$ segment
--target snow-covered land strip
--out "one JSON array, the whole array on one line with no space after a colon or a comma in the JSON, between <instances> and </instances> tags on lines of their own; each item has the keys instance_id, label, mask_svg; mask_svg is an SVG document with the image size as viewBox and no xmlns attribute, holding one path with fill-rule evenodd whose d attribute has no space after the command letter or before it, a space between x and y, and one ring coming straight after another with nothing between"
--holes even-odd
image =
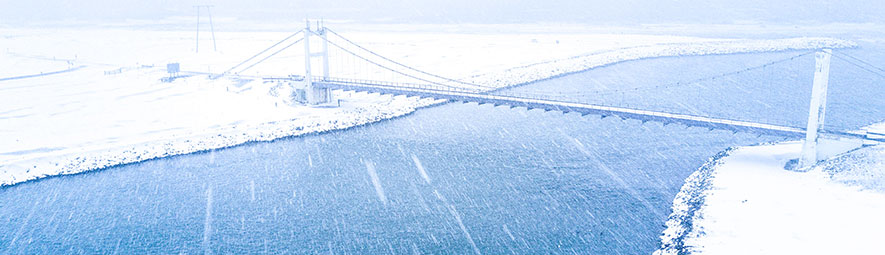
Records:
<instances>
[{"instance_id":1,"label":"snow-covered land strip","mask_svg":"<svg viewBox=\"0 0 885 255\"><path fill-rule=\"evenodd\" d=\"M85 68L55 75L4 81L0 87L0 185L10 185L47 176L70 174L156 158L233 146L251 141L267 141L283 137L346 128L403 115L438 101L343 92L337 93L342 105L336 108L316 108L289 104L287 87L254 80L225 79L211 80L203 76L195 76L164 83L158 80L166 75L161 67L173 58L164 56L164 46L175 45L188 37L169 32L158 41L151 37L147 42L127 40L147 48L139 56L127 51L119 56L109 52L88 52L96 47L89 41L70 40L68 52L60 52L52 40L27 41L27 36L10 36L12 48L0 66L17 67L8 76L43 72L41 61L50 61L62 66L86 64ZM445 37L461 48L450 49L441 56L427 54L441 52L413 46L418 41L405 35L398 38L412 43L412 48L390 43L373 45L399 55L419 68L451 76L458 73L471 74L472 81L498 87L506 87L629 60L655 57L852 47L852 42L823 38L803 38L772 40L733 40L656 36L586 35L565 48L559 47L543 55L545 47L556 47L560 42L544 35L532 36L546 43L541 46L534 40L524 40L525 45L514 45L513 36L493 36L477 46L473 37L461 39ZM183 53L183 66L205 67L207 71L219 70L250 54L190 55ZM258 69L257 74L272 74L299 69L283 65L294 62L291 56L282 56L282 62ZM261 48L245 42L249 34L234 36L222 34L252 52ZM624 45L591 43L595 41L625 41ZM50 52L31 49L45 43ZM490 58L488 51L508 57ZM47 57L55 54L73 56L66 58ZM121 43L109 39L108 48ZM126 34L137 38L147 36L142 34ZM523 54L527 49L534 49L532 54ZM376 40L389 36L368 37ZM36 53L19 53L28 49ZM585 46L575 42L591 42ZM87 53L72 54L81 50ZM96 35L88 31L84 35Z\"/></svg>"},{"instance_id":2,"label":"snow-covered land strip","mask_svg":"<svg viewBox=\"0 0 885 255\"><path fill-rule=\"evenodd\" d=\"M849 152L823 162L805 173L783 170L788 161L798 158L802 146L801 142L786 142L777 144L742 147L730 151L728 156L718 159L711 171L706 167L691 176L674 202L673 213L662 236L663 247L654 254L880 254L885 248L881 241L885 231L885 145L870 146Z\"/></svg>"},{"instance_id":3,"label":"snow-covered land strip","mask_svg":"<svg viewBox=\"0 0 885 255\"><path fill-rule=\"evenodd\" d=\"M715 168L722 164L722 159L729 155L733 148L730 148L712 157L696 171L686 179L685 183L674 199L671 214L665 224L666 227L661 237L662 241L662 247L654 253L658 255L667 254L680 254L680 251L686 250L685 240L694 228L693 224L699 217L698 210L703 206L706 193L710 188L713 174Z\"/></svg>"},{"instance_id":4,"label":"snow-covered land strip","mask_svg":"<svg viewBox=\"0 0 885 255\"><path fill-rule=\"evenodd\" d=\"M658 57L691 56L722 54L771 52L794 50L803 50L827 48L844 48L857 47L854 42L830 38L791 38L787 39L759 40L728 40L682 43L667 43L644 45L600 51L572 57L528 65L490 74L474 77L469 81L480 84L488 84L503 87L536 81L626 61Z\"/></svg>"}]
</instances>

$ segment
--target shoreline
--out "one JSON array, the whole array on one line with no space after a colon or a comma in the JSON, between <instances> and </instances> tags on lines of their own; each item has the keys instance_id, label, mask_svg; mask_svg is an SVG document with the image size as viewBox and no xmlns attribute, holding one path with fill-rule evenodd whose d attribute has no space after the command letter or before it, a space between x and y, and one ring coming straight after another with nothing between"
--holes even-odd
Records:
<instances>
[{"instance_id":1,"label":"shoreline","mask_svg":"<svg viewBox=\"0 0 885 255\"><path fill-rule=\"evenodd\" d=\"M673 200L671 212L667 220L664 224L665 228L660 237L661 241L661 247L652 254L657 255L684 254L687 249L685 242L688 237L696 231L694 223L700 216L699 211L704 205L705 198L712 185L716 167L724 164L724 159L728 157L737 147L730 147L709 158L705 163L689 176Z\"/></svg>"},{"instance_id":2,"label":"shoreline","mask_svg":"<svg viewBox=\"0 0 885 255\"><path fill-rule=\"evenodd\" d=\"M0 162L0 188L8 187L47 177L76 174L173 156L209 151L237 146L253 142L268 142L274 140L346 129L404 116L422 108L431 107L447 101L400 97L391 97L387 104L375 104L356 108L338 116L327 116L307 118L300 118L249 125L236 125L220 127L198 134L170 139L157 140L107 148L99 145L92 148L81 148L75 153L34 157L6 162ZM645 45L587 54L511 68L499 72L470 77L467 82L483 84L496 84L496 90L518 87L575 73L628 61L665 57L715 55L807 50L823 48L846 48L857 47L854 42L829 38L789 38L769 40L733 40Z\"/></svg>"},{"instance_id":3,"label":"shoreline","mask_svg":"<svg viewBox=\"0 0 885 255\"><path fill-rule=\"evenodd\" d=\"M840 210L854 211L863 215L875 215L883 203L874 198L885 198L878 186L881 170L876 171L876 151L885 151L885 145L867 145L819 162L807 171L797 172L784 169L784 165L787 160L798 156L801 141L790 140L727 148L714 156L688 177L673 201L670 214L660 235L661 245L653 254L662 255L701 253L719 254L722 250L740 254L751 251L761 254L782 254L793 246L779 243L792 241L799 235L825 238L835 230L825 227L814 227L814 220L832 218L831 212L824 210L795 209L781 204L797 203L807 207L806 201L815 206L825 207L834 202L810 191L829 193L845 205ZM832 250L823 254L842 249L844 242L864 242L855 235L867 235L862 233L844 235L843 242L818 243L808 251ZM808 226L817 231L805 231L788 228L771 227L771 224L800 224ZM756 218L744 214L757 214L768 215L771 219L751 223L743 221ZM863 224L874 219L861 216L853 220L853 224ZM762 234L758 229L767 227L780 234ZM796 192L796 185L805 186L808 190ZM727 226L744 225L741 232ZM885 122L864 127L884 126ZM738 245L734 242L745 242L753 245ZM864 250L862 244L851 248ZM771 175L767 181L761 175ZM754 162L748 166L748 160L765 162ZM869 208L858 205L870 203ZM838 173L849 177L837 177ZM876 228L874 223L867 228ZM762 201L765 197L773 201ZM775 191L784 194L770 194ZM740 252L733 249L745 250Z\"/></svg>"}]
</instances>

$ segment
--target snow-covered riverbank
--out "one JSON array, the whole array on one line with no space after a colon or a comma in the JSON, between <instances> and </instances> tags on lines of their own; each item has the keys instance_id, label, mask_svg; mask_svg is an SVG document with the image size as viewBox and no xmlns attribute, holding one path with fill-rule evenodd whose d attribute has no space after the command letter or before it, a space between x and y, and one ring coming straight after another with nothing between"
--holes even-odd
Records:
<instances>
[{"instance_id":1,"label":"snow-covered riverbank","mask_svg":"<svg viewBox=\"0 0 885 255\"><path fill-rule=\"evenodd\" d=\"M4 30L5 37L0 38L6 48L0 64L0 78L44 73L84 65L75 71L0 82L0 185L10 185L49 176L77 173L156 158L227 147L253 141L267 141L284 137L346 128L404 115L437 101L342 92L337 95L342 101L339 108L317 108L289 105L276 92L279 86L258 81L227 79L211 80L203 76L193 76L165 84L158 80L166 75L161 67L170 62L181 62L184 70L213 72L229 67L286 34L282 33L219 33L221 53L192 54L190 32L96 30L78 31L32 30ZM593 34L511 34L483 35L428 33L375 33L353 33L354 40L389 57L431 72L497 87L510 86L630 60L656 57L852 47L852 42L825 38L799 38L772 40L743 40L664 36ZM294 69L286 62L297 62L297 55L286 55L255 70L254 74L287 75Z\"/></svg>"},{"instance_id":2,"label":"snow-covered riverbank","mask_svg":"<svg viewBox=\"0 0 885 255\"><path fill-rule=\"evenodd\" d=\"M801 151L802 142L794 141L775 144L741 147L722 152L690 177L674 201L673 210L662 237L663 246L656 254L877 254L882 251L881 237L885 234L885 144L865 147L822 162L807 172L784 171L785 164L792 159L796 159ZM883 123L870 127L871 130L885 130Z\"/></svg>"}]
</instances>

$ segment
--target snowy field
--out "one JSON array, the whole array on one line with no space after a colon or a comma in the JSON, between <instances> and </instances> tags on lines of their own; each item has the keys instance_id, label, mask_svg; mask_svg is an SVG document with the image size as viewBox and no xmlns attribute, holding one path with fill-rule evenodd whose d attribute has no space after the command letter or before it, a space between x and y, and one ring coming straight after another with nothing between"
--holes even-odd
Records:
<instances>
[{"instance_id":1,"label":"snowy field","mask_svg":"<svg viewBox=\"0 0 885 255\"><path fill-rule=\"evenodd\" d=\"M885 233L885 145L868 146L825 160L805 173L783 170L788 161L797 159L802 149L801 140L768 145L741 147L723 153L690 177L674 202L674 212L662 237L663 248L655 254L680 254L686 252L697 254L877 254L885 249L880 240ZM885 132L885 122L866 127L873 132Z\"/></svg>"},{"instance_id":2,"label":"snowy field","mask_svg":"<svg viewBox=\"0 0 885 255\"><path fill-rule=\"evenodd\" d=\"M197 55L192 32L92 28L68 29L20 29L0 28L0 161L0 187L60 174L71 174L156 158L233 146L253 141L266 141L291 136L346 128L404 115L437 101L336 91L341 107L312 107L295 104L282 94L289 88L255 79L210 79L204 73L219 73L284 37L291 32L217 32L218 52L212 51L211 41L203 40ZM680 251L711 254L864 254L885 249L879 241L885 234L885 149L881 146L869 147L830 160L805 173L784 171L786 161L796 158L802 145L796 141L779 144L743 147L726 152L693 175L674 202L674 213L664 234L662 254ZM432 73L496 87L520 84L624 61L656 57L850 47L852 42L828 38L730 39L656 35L607 34L596 31L581 33L574 28L561 32L532 29L492 33L434 32L424 27L395 30L341 30L343 35L392 59ZM302 53L296 48L254 68L247 75L300 75ZM195 75L165 83L159 80L166 76L165 64L180 61L183 70ZM340 70L332 63L332 72L360 75L360 70ZM885 130L884 124L871 129Z\"/></svg>"},{"instance_id":3,"label":"snowy field","mask_svg":"<svg viewBox=\"0 0 885 255\"><path fill-rule=\"evenodd\" d=\"M226 45L232 52L193 53L191 33L111 30L85 31L9 30L3 40L7 46L3 77L15 77L78 68L71 72L3 81L3 120L0 183L11 184L57 173L72 173L158 157L229 146L253 140L268 140L285 136L348 127L410 112L421 103L413 99L381 97L341 93L342 107L333 109L286 105L287 100L272 96L273 85L235 80L210 80L203 76L196 76L170 83L162 83L165 62L181 62L184 70L212 72L225 69L275 41L287 33L218 33L223 49ZM625 60L647 57L776 50L850 45L845 41L804 38L787 40L749 41L660 36L591 34L586 35L528 34L468 35L380 33L354 35L355 40L386 55L420 68L451 77L472 77L474 81L496 86L511 85ZM258 67L254 74L286 75L291 68L297 70L297 51Z\"/></svg>"},{"instance_id":4,"label":"snowy field","mask_svg":"<svg viewBox=\"0 0 885 255\"><path fill-rule=\"evenodd\" d=\"M253 141L266 141L288 136L346 128L406 114L421 106L435 103L431 100L336 92L342 107L311 107L294 104L280 92L287 90L276 84L246 79L210 79L205 75L196 75L166 83L159 81L166 75L165 64L180 61L183 70L193 73L219 73L289 34L278 32L217 32L218 52L212 51L211 41L201 39L200 54L195 53L193 32L77 28L71 29L2 29L0 67L0 185L10 185L47 176L76 173L155 158L226 147ZM544 32L485 34L437 32L342 31L345 36L368 48L413 67L446 76L498 87L524 83L622 61L664 56L720 54L854 46L851 42L824 38L798 38L762 40L721 39L674 36ZM250 70L249 75L281 75L298 74L302 60L298 50L280 55ZM336 70L333 62L331 71L359 75L359 70Z\"/></svg>"}]
</instances>

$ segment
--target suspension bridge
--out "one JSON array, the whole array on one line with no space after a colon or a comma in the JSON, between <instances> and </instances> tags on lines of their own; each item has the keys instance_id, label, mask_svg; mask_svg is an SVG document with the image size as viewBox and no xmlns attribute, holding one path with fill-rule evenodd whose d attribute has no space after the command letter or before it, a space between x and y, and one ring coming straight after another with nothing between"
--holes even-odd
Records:
<instances>
[{"instance_id":1,"label":"suspension bridge","mask_svg":"<svg viewBox=\"0 0 885 255\"><path fill-rule=\"evenodd\" d=\"M461 102L470 102L549 111L574 112L584 115L597 115L603 118L610 116L625 119L660 122L665 124L677 123L689 126L773 135L806 139L800 165L808 166L829 155L824 155L816 149L819 142L828 140L843 144L843 152L871 142L885 142L885 135L861 131L825 130L823 123L826 106L826 94L829 72L830 57L851 58L860 67L884 76L885 70L851 56L833 55L832 50L823 49L815 53L816 63L812 97L807 127L794 127L723 118L674 113L600 104L582 103L535 95L523 96L500 94L504 88L467 82L437 75L417 69L393 60L364 47L319 24L313 30L308 22L306 28L289 36L216 76L236 76L298 44L302 44L304 52L304 74L281 77L263 76L266 81L287 82L301 88L304 102L311 105L327 104L333 100L332 90L351 91L428 98ZM352 63L335 70L344 77L330 77L330 59L334 59L339 63ZM320 52L310 47L314 43L319 43ZM312 68L315 64L320 70L317 75Z\"/></svg>"}]
</instances>

